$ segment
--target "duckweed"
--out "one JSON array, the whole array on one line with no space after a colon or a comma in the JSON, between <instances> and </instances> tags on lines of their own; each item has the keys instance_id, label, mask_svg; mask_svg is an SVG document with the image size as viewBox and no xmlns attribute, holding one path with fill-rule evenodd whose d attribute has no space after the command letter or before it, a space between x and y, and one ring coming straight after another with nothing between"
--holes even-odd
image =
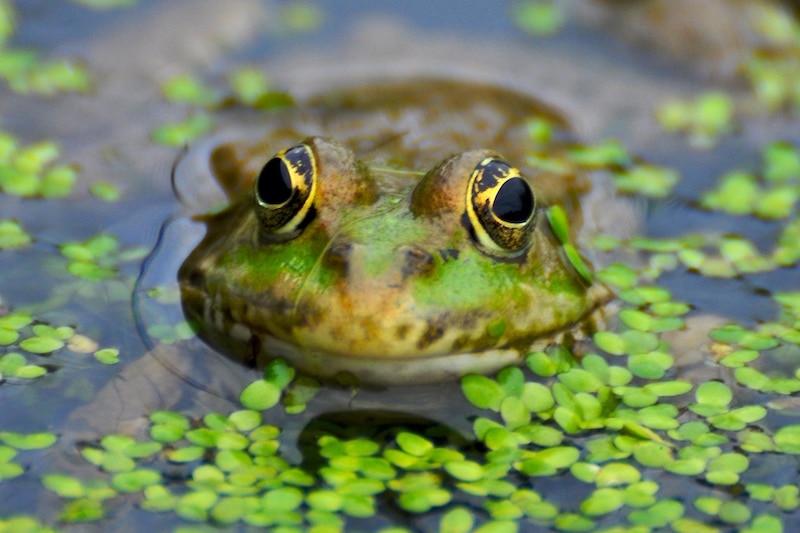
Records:
<instances>
[{"instance_id":1,"label":"duckweed","mask_svg":"<svg viewBox=\"0 0 800 533\"><path fill-rule=\"evenodd\" d=\"M43 323L36 323L28 313L12 312L0 318L0 381L12 379L30 380L44 376L58 368L55 364L45 364L55 353L63 354L65 349L77 356L87 353L95 352L95 359L110 365L118 359L119 351L113 348L98 349L97 342L77 333L71 326L54 326Z\"/></svg>"},{"instance_id":2,"label":"duckweed","mask_svg":"<svg viewBox=\"0 0 800 533\"><path fill-rule=\"evenodd\" d=\"M311 2L299 1L283 6L279 13L280 27L283 31L287 31L294 34L299 33L309 33L318 30L321 26L324 20L324 13L319 6Z\"/></svg>"},{"instance_id":3,"label":"duckweed","mask_svg":"<svg viewBox=\"0 0 800 533\"><path fill-rule=\"evenodd\" d=\"M33 240L31 236L26 233L18 221L8 219L4 220L0 220L0 250L4 250L22 248L30 244Z\"/></svg>"},{"instance_id":4,"label":"duckweed","mask_svg":"<svg viewBox=\"0 0 800 533\"><path fill-rule=\"evenodd\" d=\"M114 184L102 181L92 183L89 187L89 191L94 197L107 202L117 202L121 197L121 193L118 187Z\"/></svg>"},{"instance_id":5,"label":"duckweed","mask_svg":"<svg viewBox=\"0 0 800 533\"><path fill-rule=\"evenodd\" d=\"M552 2L527 0L516 3L512 9L512 19L517 26L525 32L531 35L538 36L544 36L551 35L558 32L564 25L566 18L558 4Z\"/></svg>"},{"instance_id":6,"label":"duckweed","mask_svg":"<svg viewBox=\"0 0 800 533\"><path fill-rule=\"evenodd\" d=\"M166 81L162 87L162 93L166 101L185 104L190 107L190 114L184 121L158 126L151 133L152 140L159 144L178 147L186 145L211 131L214 126L214 119L211 113L228 105L230 100L263 111L267 111L294 106L294 101L290 94L274 89L264 74L255 69L246 67L234 72L228 78L230 96L226 95L226 90L214 88L189 75L181 75Z\"/></svg>"},{"instance_id":7,"label":"duckweed","mask_svg":"<svg viewBox=\"0 0 800 533\"><path fill-rule=\"evenodd\" d=\"M51 141L43 141L20 147L17 140L8 133L0 131L0 190L10 195L26 197L58 198L67 196L71 193L78 174L73 166L55 163L61 154L59 145Z\"/></svg>"},{"instance_id":8,"label":"duckweed","mask_svg":"<svg viewBox=\"0 0 800 533\"><path fill-rule=\"evenodd\" d=\"M114 236L106 234L100 234L81 242L68 242L60 246L61 255L68 259L67 271L77 277L91 281L100 281L110 279L116 276L117 272L115 265L122 260L130 260L138 258L145 252L143 250L119 251L119 242Z\"/></svg>"},{"instance_id":9,"label":"duckweed","mask_svg":"<svg viewBox=\"0 0 800 533\"><path fill-rule=\"evenodd\" d=\"M756 96L765 108L771 111L779 111L785 109L796 109L800 102L800 97L797 90L797 81L800 77L800 71L797 66L796 58L800 48L797 43L800 27L790 13L775 6L765 6L760 12L760 19L755 28L765 42L763 46L755 48L746 60L743 71Z\"/></svg>"},{"instance_id":10,"label":"duckweed","mask_svg":"<svg viewBox=\"0 0 800 533\"><path fill-rule=\"evenodd\" d=\"M163 125L153 130L151 137L154 142L168 146L180 147L186 145L210 131L214 125L214 121L212 117L203 113L195 113L185 120L181 122Z\"/></svg>"},{"instance_id":11,"label":"duckweed","mask_svg":"<svg viewBox=\"0 0 800 533\"><path fill-rule=\"evenodd\" d=\"M700 149L712 148L717 142L719 137L730 132L732 128L733 110L733 103L728 95L718 92L707 92L692 100L673 99L663 104L657 111L656 115L664 130L670 132L684 131L689 137L689 142L692 147Z\"/></svg>"},{"instance_id":12,"label":"duckweed","mask_svg":"<svg viewBox=\"0 0 800 533\"><path fill-rule=\"evenodd\" d=\"M286 363L281 360L275 360L269 365L265 371L265 378L254 382L245 387L240 396L240 401L246 408L258 411L266 410L277 404L281 397L283 390L287 387L293 376L293 371Z\"/></svg>"},{"instance_id":13,"label":"duckweed","mask_svg":"<svg viewBox=\"0 0 800 533\"><path fill-rule=\"evenodd\" d=\"M220 95L216 93L213 89L205 85L194 77L183 75L172 78L164 83L162 87L162 92L164 97L167 101L184 103L192 105L211 107L217 104L220 99Z\"/></svg>"},{"instance_id":14,"label":"duckweed","mask_svg":"<svg viewBox=\"0 0 800 533\"><path fill-rule=\"evenodd\" d=\"M680 178L679 174L673 169L644 164L640 164L614 174L613 179L615 186L620 193L627 194L637 194L655 198L663 198L669 195Z\"/></svg>"}]
</instances>

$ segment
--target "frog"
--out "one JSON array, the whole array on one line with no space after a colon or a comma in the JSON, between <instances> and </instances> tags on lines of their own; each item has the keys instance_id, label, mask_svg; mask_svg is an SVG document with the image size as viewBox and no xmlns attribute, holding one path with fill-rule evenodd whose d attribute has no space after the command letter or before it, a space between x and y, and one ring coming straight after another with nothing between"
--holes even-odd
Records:
<instances>
[{"instance_id":1,"label":"frog","mask_svg":"<svg viewBox=\"0 0 800 533\"><path fill-rule=\"evenodd\" d=\"M303 106L274 113L245 138L227 139L209 150L208 171L226 195L227 206L195 218L205 224L206 235L181 265L178 276L184 312L211 346L251 367L262 367L274 358L284 358L296 368L315 377L377 385L420 384L454 380L468 373L487 374L521 362L528 353L555 343L575 344L598 329L612 291L592 278L591 269L571 244L586 227L581 202L593 197L591 177L575 172L556 172L533 160L529 128L534 121L545 121L555 131L546 148L557 159L574 141L561 114L529 95L495 84L430 78L343 87L311 98ZM553 221L566 214L570 227L566 230Z\"/></svg>"}]
</instances>

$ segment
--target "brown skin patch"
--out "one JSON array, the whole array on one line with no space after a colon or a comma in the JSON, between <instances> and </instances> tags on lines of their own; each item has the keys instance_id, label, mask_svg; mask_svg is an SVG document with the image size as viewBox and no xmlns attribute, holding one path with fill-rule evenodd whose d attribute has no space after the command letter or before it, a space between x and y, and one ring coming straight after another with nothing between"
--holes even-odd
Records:
<instances>
[{"instance_id":1,"label":"brown skin patch","mask_svg":"<svg viewBox=\"0 0 800 533\"><path fill-rule=\"evenodd\" d=\"M426 348L435 342L443 336L445 332L445 328L442 323L445 317L441 317L436 323L429 323L426 329L418 340L417 343L417 348L421 350Z\"/></svg>"},{"instance_id":2,"label":"brown skin patch","mask_svg":"<svg viewBox=\"0 0 800 533\"><path fill-rule=\"evenodd\" d=\"M410 328L410 326L406 324L404 324L397 327L395 331L395 336L399 341L405 340Z\"/></svg>"}]
</instances>

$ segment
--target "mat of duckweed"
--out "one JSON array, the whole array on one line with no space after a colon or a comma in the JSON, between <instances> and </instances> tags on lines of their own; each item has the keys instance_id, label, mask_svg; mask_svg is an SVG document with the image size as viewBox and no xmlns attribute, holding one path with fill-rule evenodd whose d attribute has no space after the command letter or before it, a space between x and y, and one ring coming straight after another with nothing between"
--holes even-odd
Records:
<instances>
[{"instance_id":1,"label":"mat of duckweed","mask_svg":"<svg viewBox=\"0 0 800 533\"><path fill-rule=\"evenodd\" d=\"M785 283L786 290L756 291L773 318L755 323L698 315L696 302L675 300L668 288L676 275L721 287L757 288L762 275L796 280L800 255L800 153L796 145L776 139L763 146L760 161L749 168L731 168L719 176L715 186L692 197L690 210L763 225L770 238L756 242L736 233L693 233L664 238L599 236L588 246L640 258L634 265L616 262L595 275L618 292L619 316L588 343L528 354L522 368L508 368L491 377L470 375L460 381L466 431L421 418L400 420L370 412L347 417L307 415L324 396L324 387L278 360L239 392L235 409L190 417L180 410L148 412L147 439L112 433L82 439L66 453L46 416L28 423L39 428L19 433L0 427L0 493L10 499L17 490L41 498L41 513L0 515L0 532L114 527L137 509L135 528L153 523L179 531L206 531L224 527L267 526L276 531L333 531L344 530L490 532L547 529L562 531L793 531L798 525L800 498L798 487L800 360L800 284ZM4 409L33 404L52 391L67 398L89 400L97 387L90 379L58 370L126 363L125 341L81 328L81 316L127 317L131 293L157 308L177 310L175 287L136 285L148 247L120 241L111 231L51 244L19 220L0 216L0 255L36 258L45 280L40 304L15 307L11 282L2 284L8 300L0 305L0 384ZM187 121L168 124L152 132L154 142L177 146L214 129L214 115L231 102L266 110L293 104L290 96L275 90L258 70L233 71L226 86L213 88L191 77L177 77L163 87L164 98L195 110ZM81 179L80 169L68 164L59 144L48 140L25 142L8 130L0 133L0 186L3 202L68 200ZM680 177L678 170L641 163L614 141L576 147L567 160L547 160L548 124L531 123L531 156L554 169L610 172L620 192L645 199L650 206L668 205L670 192ZM40 93L87 90L92 75L78 64L43 61L6 43L0 51L0 74L14 91ZM668 102L657 112L665 129L681 132L694 144L708 150L731 133L732 102L716 91L691 100ZM767 108L800 106L778 90L797 76L779 56L771 71L768 57L757 57L751 69L756 94ZM192 329L172 314L169 322L139 324L155 342L178 349L196 340ZM124 202L116 185L96 180L85 206ZM8 36L13 29L11 2L1 2L0 27ZM22 273L9 268L7 280L21 279ZM72 467L52 456L68 453ZM800 28L788 23L799 43Z\"/></svg>"}]
</instances>

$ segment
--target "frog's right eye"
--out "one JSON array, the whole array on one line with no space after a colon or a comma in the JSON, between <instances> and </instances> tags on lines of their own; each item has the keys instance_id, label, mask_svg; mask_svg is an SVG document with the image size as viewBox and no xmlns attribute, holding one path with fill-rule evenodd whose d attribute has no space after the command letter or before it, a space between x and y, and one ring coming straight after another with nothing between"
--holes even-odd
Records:
<instances>
[{"instance_id":1,"label":"frog's right eye","mask_svg":"<svg viewBox=\"0 0 800 533\"><path fill-rule=\"evenodd\" d=\"M281 235L299 232L314 216L314 200L317 188L317 166L311 147L307 144L299 144L277 154L266 163L255 180L254 191L255 211L265 233Z\"/></svg>"}]
</instances>

